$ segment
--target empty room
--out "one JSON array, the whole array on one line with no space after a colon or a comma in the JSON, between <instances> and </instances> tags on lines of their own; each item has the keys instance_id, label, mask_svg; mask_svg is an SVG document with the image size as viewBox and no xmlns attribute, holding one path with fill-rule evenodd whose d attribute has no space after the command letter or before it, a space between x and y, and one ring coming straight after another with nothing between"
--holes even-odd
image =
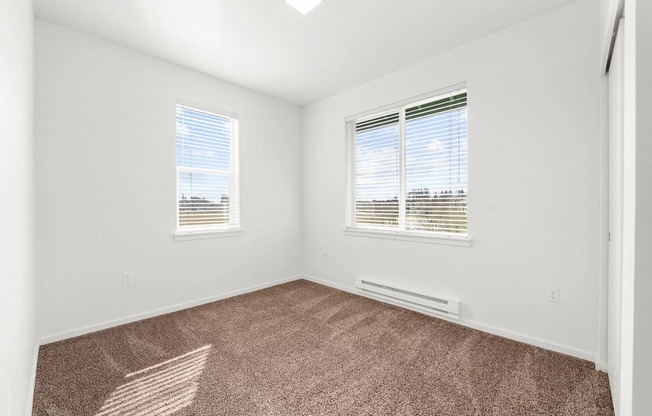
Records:
<instances>
[{"instance_id":1,"label":"empty room","mask_svg":"<svg viewBox=\"0 0 652 416\"><path fill-rule=\"evenodd\" d=\"M1 0L0 5L0 194L0 416L274 415L593 416L650 416L652 405L652 163L652 2L643 0Z\"/></svg>"}]
</instances>

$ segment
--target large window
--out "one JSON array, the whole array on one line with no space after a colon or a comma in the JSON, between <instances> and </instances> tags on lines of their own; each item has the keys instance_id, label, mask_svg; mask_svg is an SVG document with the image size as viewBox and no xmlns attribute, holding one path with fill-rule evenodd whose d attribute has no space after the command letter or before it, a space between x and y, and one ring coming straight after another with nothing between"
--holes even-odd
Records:
<instances>
[{"instance_id":1,"label":"large window","mask_svg":"<svg viewBox=\"0 0 652 416\"><path fill-rule=\"evenodd\" d=\"M232 230L239 228L238 187L238 121L236 117L219 114L183 104L176 104L176 155L177 177L177 231Z\"/></svg>"},{"instance_id":2,"label":"large window","mask_svg":"<svg viewBox=\"0 0 652 416\"><path fill-rule=\"evenodd\" d=\"M350 185L347 212L347 228L352 229L403 232L466 238L468 231L467 203L468 199L467 116L467 94L465 89L458 88L453 91L406 104L401 104L370 115L354 118L347 121L349 147Z\"/></svg>"}]
</instances>

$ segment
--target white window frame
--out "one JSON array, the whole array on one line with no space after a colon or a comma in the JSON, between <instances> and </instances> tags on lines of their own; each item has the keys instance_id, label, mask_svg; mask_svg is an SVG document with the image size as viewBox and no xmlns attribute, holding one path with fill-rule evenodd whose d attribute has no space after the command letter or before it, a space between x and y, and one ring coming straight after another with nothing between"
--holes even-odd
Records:
<instances>
[{"instance_id":1,"label":"white window frame","mask_svg":"<svg viewBox=\"0 0 652 416\"><path fill-rule=\"evenodd\" d=\"M467 83L460 83L454 85L374 109L353 115L345 118L347 171L345 221L344 231L345 235L361 237L378 238L385 238L397 240L450 245L467 247L471 246L469 211L470 198L467 202L467 234L461 236L433 232L413 231L398 229L385 229L355 225L356 195L356 156L355 127L357 123L395 113L399 113L400 139L399 180L399 224L405 224L405 109L432 101L435 98L458 94L463 90L468 92ZM467 156L469 151L468 138L467 139ZM468 107L468 94L467 96L467 109Z\"/></svg>"},{"instance_id":2,"label":"white window frame","mask_svg":"<svg viewBox=\"0 0 652 416\"><path fill-rule=\"evenodd\" d=\"M230 170L183 167L176 165L176 144L175 148L175 165L176 169L175 186L175 198L176 230L172 235L175 241L179 241L236 236L241 234L240 217L239 166L239 116L234 113L213 109L207 106L184 100L176 100L175 107L175 115L177 106L181 106L220 117L231 119L232 126L231 137ZM228 175L229 179L229 224L190 226L181 227L178 196L179 190L179 176L181 172L194 173L207 173L223 175ZM175 124L175 144L176 142L176 122Z\"/></svg>"}]
</instances>

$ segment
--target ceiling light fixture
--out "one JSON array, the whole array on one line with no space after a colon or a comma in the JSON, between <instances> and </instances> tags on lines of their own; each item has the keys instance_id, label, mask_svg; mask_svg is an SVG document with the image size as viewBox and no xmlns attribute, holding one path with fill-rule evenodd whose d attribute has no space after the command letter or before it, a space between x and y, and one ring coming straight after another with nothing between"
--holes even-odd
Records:
<instances>
[{"instance_id":1,"label":"ceiling light fixture","mask_svg":"<svg viewBox=\"0 0 652 416\"><path fill-rule=\"evenodd\" d=\"M307 15L311 11L320 4L321 4L323 0L284 0L285 2L296 10L303 15Z\"/></svg>"}]
</instances>

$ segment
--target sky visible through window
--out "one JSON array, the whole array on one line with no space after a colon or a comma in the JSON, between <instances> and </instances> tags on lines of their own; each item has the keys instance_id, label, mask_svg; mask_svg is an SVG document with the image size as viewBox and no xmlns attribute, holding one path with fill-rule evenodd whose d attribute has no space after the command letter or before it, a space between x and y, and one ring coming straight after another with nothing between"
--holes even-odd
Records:
<instances>
[{"instance_id":1,"label":"sky visible through window","mask_svg":"<svg viewBox=\"0 0 652 416\"><path fill-rule=\"evenodd\" d=\"M467 114L466 107L408 121L405 127L406 145L406 192L424 188L434 192L462 190L468 192L467 173L468 169L467 148ZM399 165L400 140L398 123L356 133L356 200L383 200L398 199L399 191Z\"/></svg>"},{"instance_id":2,"label":"sky visible through window","mask_svg":"<svg viewBox=\"0 0 652 416\"><path fill-rule=\"evenodd\" d=\"M178 167L194 168L216 172L179 172L178 189L179 198L191 199L193 197L213 201L217 201L229 195L229 179L231 147L231 120L228 118L181 106L177 106L176 121L176 163Z\"/></svg>"},{"instance_id":3,"label":"sky visible through window","mask_svg":"<svg viewBox=\"0 0 652 416\"><path fill-rule=\"evenodd\" d=\"M406 186L407 192L421 188L425 188L433 192L439 192L445 190L468 190L467 175L468 165L466 145L467 126L467 113L466 108L453 110L407 121L405 126L406 148Z\"/></svg>"},{"instance_id":4,"label":"sky visible through window","mask_svg":"<svg viewBox=\"0 0 652 416\"><path fill-rule=\"evenodd\" d=\"M444 98L440 98L391 113L355 123L355 224L364 226L390 228L412 231L463 234L467 232L468 171L467 144L467 115L466 92ZM404 167L401 173L401 157L404 157ZM406 188L401 195L402 179Z\"/></svg>"}]
</instances>

